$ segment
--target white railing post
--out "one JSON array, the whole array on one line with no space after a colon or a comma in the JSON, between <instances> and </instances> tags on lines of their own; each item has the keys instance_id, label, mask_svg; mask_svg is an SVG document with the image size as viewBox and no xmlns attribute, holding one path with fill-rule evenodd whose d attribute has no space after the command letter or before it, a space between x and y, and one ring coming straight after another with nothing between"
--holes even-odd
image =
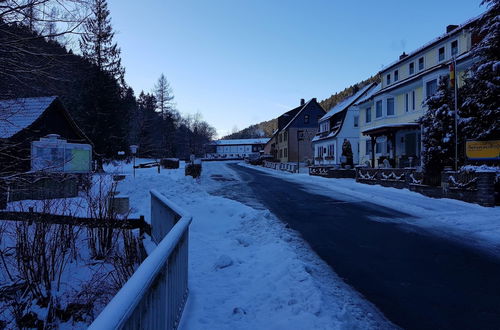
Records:
<instances>
[{"instance_id":1,"label":"white railing post","mask_svg":"<svg viewBox=\"0 0 500 330\"><path fill-rule=\"evenodd\" d=\"M188 250L189 228L192 218L182 210L158 192L152 189L151 194L151 219L153 239L158 245L139 267L89 327L91 329L177 329L188 294Z\"/></svg>"}]
</instances>

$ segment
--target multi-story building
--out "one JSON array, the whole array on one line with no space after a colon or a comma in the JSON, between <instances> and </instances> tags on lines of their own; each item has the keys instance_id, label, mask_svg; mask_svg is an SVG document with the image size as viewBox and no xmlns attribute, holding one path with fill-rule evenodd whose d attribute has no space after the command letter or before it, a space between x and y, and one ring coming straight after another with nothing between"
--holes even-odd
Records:
<instances>
[{"instance_id":1,"label":"multi-story building","mask_svg":"<svg viewBox=\"0 0 500 330\"><path fill-rule=\"evenodd\" d=\"M471 26L475 18L459 26L450 24L446 29L446 33L416 50L408 54L403 53L396 62L392 63L379 72L381 80L380 90L355 105L359 108L360 136L360 163L370 162L372 166L381 164L384 159L388 159L392 166L400 167L413 166L419 166L421 161L421 130L417 121L426 111L424 104L425 99L434 94L438 86L439 78L450 74L450 63L456 62L456 68L458 85L462 85L464 72L473 62L469 51L477 38L471 34Z\"/></svg>"},{"instance_id":2,"label":"multi-story building","mask_svg":"<svg viewBox=\"0 0 500 330\"><path fill-rule=\"evenodd\" d=\"M319 131L313 139L312 144L314 152L315 165L330 165L348 163L348 159L342 160L342 150L344 145L350 144L353 155L353 164L358 164L359 120L359 112L358 108L353 106L353 104L368 93L372 92L376 88L376 84L370 83L337 104L324 115L319 121Z\"/></svg>"},{"instance_id":3,"label":"multi-story building","mask_svg":"<svg viewBox=\"0 0 500 330\"><path fill-rule=\"evenodd\" d=\"M325 110L321 107L315 97L306 102L302 98L299 106L285 113L278 118L278 128L265 149L265 153L269 153L281 162L285 163L292 162L303 161L307 159L312 160L313 154L311 143L312 139L316 134L318 130L318 120L325 114Z\"/></svg>"}]
</instances>

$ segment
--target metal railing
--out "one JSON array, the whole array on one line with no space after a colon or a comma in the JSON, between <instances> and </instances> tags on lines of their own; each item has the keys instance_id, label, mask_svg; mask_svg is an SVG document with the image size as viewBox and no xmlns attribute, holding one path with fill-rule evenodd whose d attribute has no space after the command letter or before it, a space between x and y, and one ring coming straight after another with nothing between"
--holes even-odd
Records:
<instances>
[{"instance_id":1,"label":"metal railing","mask_svg":"<svg viewBox=\"0 0 500 330\"><path fill-rule=\"evenodd\" d=\"M152 238L159 244L153 251L141 264L135 272L90 326L89 329L177 329L188 294L188 238L189 228L192 218L155 190L151 190L151 214Z\"/></svg>"}]
</instances>

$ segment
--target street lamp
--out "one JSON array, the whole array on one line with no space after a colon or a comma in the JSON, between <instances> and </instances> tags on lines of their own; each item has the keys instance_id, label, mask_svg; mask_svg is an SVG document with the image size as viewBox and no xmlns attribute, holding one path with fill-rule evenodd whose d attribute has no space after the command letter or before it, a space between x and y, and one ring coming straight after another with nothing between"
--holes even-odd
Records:
<instances>
[{"instance_id":1,"label":"street lamp","mask_svg":"<svg viewBox=\"0 0 500 330\"><path fill-rule=\"evenodd\" d=\"M137 145L130 145L130 150L133 156L133 175L135 179L135 159L138 147Z\"/></svg>"}]
</instances>

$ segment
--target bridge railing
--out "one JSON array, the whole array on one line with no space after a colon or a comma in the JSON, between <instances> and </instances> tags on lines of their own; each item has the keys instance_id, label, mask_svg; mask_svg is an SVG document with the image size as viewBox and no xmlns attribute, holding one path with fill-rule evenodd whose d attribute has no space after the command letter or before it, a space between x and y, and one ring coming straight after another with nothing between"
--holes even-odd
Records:
<instances>
[{"instance_id":1,"label":"bridge railing","mask_svg":"<svg viewBox=\"0 0 500 330\"><path fill-rule=\"evenodd\" d=\"M151 214L152 236L158 245L153 251L141 264L135 272L90 326L89 329L177 329L188 294L188 238L189 228L192 218L170 201L155 190L151 190Z\"/></svg>"}]
</instances>

